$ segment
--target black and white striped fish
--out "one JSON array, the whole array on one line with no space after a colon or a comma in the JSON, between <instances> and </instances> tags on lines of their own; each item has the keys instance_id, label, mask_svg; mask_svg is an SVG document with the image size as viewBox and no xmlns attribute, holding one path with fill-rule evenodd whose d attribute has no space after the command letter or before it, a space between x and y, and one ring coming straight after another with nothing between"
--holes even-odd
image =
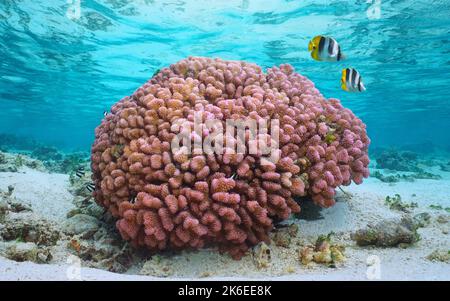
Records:
<instances>
[{"instance_id":1,"label":"black and white striped fish","mask_svg":"<svg viewBox=\"0 0 450 301\"><path fill-rule=\"evenodd\" d=\"M109 113L110 112L104 111L103 114L104 117L106 117Z\"/></svg>"},{"instance_id":2,"label":"black and white striped fish","mask_svg":"<svg viewBox=\"0 0 450 301\"><path fill-rule=\"evenodd\" d=\"M86 183L85 187L89 192L93 192L95 189L95 184L91 182L87 182L89 183Z\"/></svg>"},{"instance_id":3,"label":"black and white striped fish","mask_svg":"<svg viewBox=\"0 0 450 301\"><path fill-rule=\"evenodd\" d=\"M343 60L345 57L342 53L341 48L337 41L333 38L319 35L315 37L309 42L308 49L311 53L312 58L318 61L328 61L330 62Z\"/></svg>"},{"instance_id":4,"label":"black and white striped fish","mask_svg":"<svg viewBox=\"0 0 450 301\"><path fill-rule=\"evenodd\" d=\"M366 89L362 81L362 78L359 72L353 68L347 68L342 70L341 85L342 89L349 92L362 92L366 90Z\"/></svg>"},{"instance_id":5,"label":"black and white striped fish","mask_svg":"<svg viewBox=\"0 0 450 301\"><path fill-rule=\"evenodd\" d=\"M76 171L76 173L75 173L78 178L80 178L84 176L85 174L85 170L83 166L80 166Z\"/></svg>"}]
</instances>

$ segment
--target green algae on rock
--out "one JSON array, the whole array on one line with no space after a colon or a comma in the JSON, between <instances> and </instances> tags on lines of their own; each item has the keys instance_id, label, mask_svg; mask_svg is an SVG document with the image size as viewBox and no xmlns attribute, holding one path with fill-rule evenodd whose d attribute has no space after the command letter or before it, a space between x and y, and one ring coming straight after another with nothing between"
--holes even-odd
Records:
<instances>
[{"instance_id":1,"label":"green algae on rock","mask_svg":"<svg viewBox=\"0 0 450 301\"><path fill-rule=\"evenodd\" d=\"M314 245L307 246L300 249L298 254L299 260L303 265L307 265L312 262L328 265L330 267L334 267L345 260L344 252L345 248L341 245L333 243L332 240L333 232L331 232L327 235L320 235L317 239Z\"/></svg>"},{"instance_id":2,"label":"green algae on rock","mask_svg":"<svg viewBox=\"0 0 450 301\"><path fill-rule=\"evenodd\" d=\"M410 209L419 207L418 206L418 204L414 202L408 203L403 202L401 197L398 193L393 196L394 197L386 196L385 201L385 205L386 205L392 210L397 210L405 212L410 212Z\"/></svg>"}]
</instances>

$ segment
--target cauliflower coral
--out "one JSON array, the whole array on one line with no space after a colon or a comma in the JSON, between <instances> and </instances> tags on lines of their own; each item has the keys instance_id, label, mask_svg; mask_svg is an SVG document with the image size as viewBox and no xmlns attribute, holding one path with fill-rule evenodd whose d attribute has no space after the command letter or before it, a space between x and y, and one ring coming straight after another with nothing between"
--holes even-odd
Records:
<instances>
[{"instance_id":1,"label":"cauliflower coral","mask_svg":"<svg viewBox=\"0 0 450 301\"><path fill-rule=\"evenodd\" d=\"M95 187L94 196L97 202L106 208L117 220L116 225L122 237L137 247L142 246L154 251L173 249L199 248L213 246L228 252L235 258L239 258L252 246L261 241L266 241L273 225L301 210L294 197L309 196L318 206L327 207L334 205L335 187L350 184L352 180L358 185L369 175L367 154L369 143L365 124L336 99L325 99L310 80L294 71L290 65L270 68L264 74L259 66L250 63L198 57L190 57L161 70L131 95L117 102L96 129L92 148L91 165ZM262 152L241 154L189 152L173 149L173 139L188 126L194 124L194 114L202 115L200 134L191 134L188 139L206 139L213 132L205 126L207 120L214 119L224 123L229 119L250 118L256 120L279 120L278 137L279 159L274 161L263 160ZM272 132L267 131L263 136L271 140ZM238 138L223 135L224 140ZM180 119L184 125L178 126ZM247 143L250 136L246 133Z\"/></svg>"}]
</instances>

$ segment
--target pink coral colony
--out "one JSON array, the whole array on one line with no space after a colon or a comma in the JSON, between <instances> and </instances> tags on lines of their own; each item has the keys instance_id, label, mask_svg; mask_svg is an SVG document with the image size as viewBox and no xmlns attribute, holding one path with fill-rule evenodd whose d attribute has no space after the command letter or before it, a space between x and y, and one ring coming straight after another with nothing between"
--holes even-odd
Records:
<instances>
[{"instance_id":1,"label":"pink coral colony","mask_svg":"<svg viewBox=\"0 0 450 301\"><path fill-rule=\"evenodd\" d=\"M328 207L334 204L335 188L341 185L360 184L369 174L368 168L369 160L367 153L370 140L367 135L365 124L336 99L325 99L310 80L294 71L291 65L269 68L265 75L259 66L244 62L196 57L190 57L163 69L134 93L117 102L95 131L95 141L92 147L91 165L96 188L94 194L96 201L117 218L116 225L122 237L136 247L144 246L153 251L172 249L201 248L207 246L218 246L220 250L229 252L235 258L239 258L252 246L261 241L266 241L274 223L288 218L291 213L300 212L300 207L293 198L297 196L309 196L317 205ZM261 164L261 154L232 155L172 152L171 140L180 130L172 125L179 119L193 120L194 112L203 112L209 118L221 120L241 118L278 119L280 123L279 138L280 160L275 164ZM209 135L209 131L202 131L203 138Z\"/></svg>"}]
</instances>

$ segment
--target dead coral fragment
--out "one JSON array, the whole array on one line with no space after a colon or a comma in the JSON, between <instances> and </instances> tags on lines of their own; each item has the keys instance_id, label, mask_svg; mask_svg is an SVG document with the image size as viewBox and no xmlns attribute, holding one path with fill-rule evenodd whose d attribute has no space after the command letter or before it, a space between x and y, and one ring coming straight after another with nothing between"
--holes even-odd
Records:
<instances>
[{"instance_id":1,"label":"dead coral fragment","mask_svg":"<svg viewBox=\"0 0 450 301\"><path fill-rule=\"evenodd\" d=\"M14 243L9 243L4 255L9 259L20 262L31 261L37 263L45 263L51 260L52 256L48 248L44 247L40 247L34 243L30 242L12 242Z\"/></svg>"},{"instance_id":2,"label":"dead coral fragment","mask_svg":"<svg viewBox=\"0 0 450 301\"><path fill-rule=\"evenodd\" d=\"M418 241L420 237L416 230L417 230L417 226L411 217L405 217L400 220L396 219L389 219L383 220L374 225L368 225L366 229L361 229L352 234L351 237L359 246L365 246L372 245L380 247L394 247L403 244L409 245Z\"/></svg>"},{"instance_id":3,"label":"dead coral fragment","mask_svg":"<svg viewBox=\"0 0 450 301\"><path fill-rule=\"evenodd\" d=\"M340 245L333 244L331 240L332 233L326 235L322 235L318 237L314 246L307 246L299 250L299 260L303 265L307 265L312 262L322 264L326 264L332 267L337 263L343 262L345 260L344 251L344 247Z\"/></svg>"},{"instance_id":4,"label":"dead coral fragment","mask_svg":"<svg viewBox=\"0 0 450 301\"><path fill-rule=\"evenodd\" d=\"M256 267L260 269L269 267L271 263L271 250L267 244L263 242L262 242L253 248L253 260L256 266Z\"/></svg>"},{"instance_id":5,"label":"dead coral fragment","mask_svg":"<svg viewBox=\"0 0 450 301\"><path fill-rule=\"evenodd\" d=\"M446 263L450 262L450 250L434 250L433 252L429 254L426 258L431 261L435 261L446 262Z\"/></svg>"},{"instance_id":6,"label":"dead coral fragment","mask_svg":"<svg viewBox=\"0 0 450 301\"><path fill-rule=\"evenodd\" d=\"M304 265L307 265L314 260L314 248L310 246L306 247L305 247L300 250L299 251L299 258L300 262Z\"/></svg>"},{"instance_id":7,"label":"dead coral fragment","mask_svg":"<svg viewBox=\"0 0 450 301\"><path fill-rule=\"evenodd\" d=\"M394 183L402 181L410 182L414 182L417 179L429 179L438 180L442 178L440 175L433 174L428 172L422 171L409 174L404 174L398 173L386 175L382 174L380 171L376 171L371 175L374 177L385 183Z\"/></svg>"}]
</instances>

